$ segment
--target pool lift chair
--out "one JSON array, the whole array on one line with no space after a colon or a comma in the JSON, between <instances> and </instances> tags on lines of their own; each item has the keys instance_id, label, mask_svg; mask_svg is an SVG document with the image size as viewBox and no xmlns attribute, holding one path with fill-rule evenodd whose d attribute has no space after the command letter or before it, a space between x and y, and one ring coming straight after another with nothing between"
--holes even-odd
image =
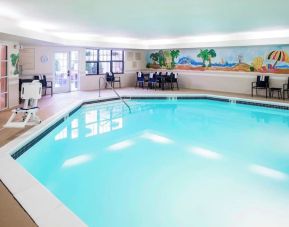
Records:
<instances>
[{"instance_id":1,"label":"pool lift chair","mask_svg":"<svg viewBox=\"0 0 289 227\"><path fill-rule=\"evenodd\" d=\"M37 105L38 104L38 100L41 98L42 94L42 84L37 80L35 80L30 83L23 83L21 87L21 99L24 99L24 102L23 107L12 110L12 115L4 126L6 128L23 128L27 125L35 125L41 123L41 122L40 118L36 115L39 108ZM19 115L21 120L22 121L16 120L17 116L19 120Z\"/></svg>"}]
</instances>

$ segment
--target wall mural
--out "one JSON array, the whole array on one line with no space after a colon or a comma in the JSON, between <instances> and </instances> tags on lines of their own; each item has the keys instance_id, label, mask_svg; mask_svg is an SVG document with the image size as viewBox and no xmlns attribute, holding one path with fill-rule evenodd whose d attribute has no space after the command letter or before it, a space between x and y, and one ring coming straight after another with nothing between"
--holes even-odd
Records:
<instances>
[{"instance_id":1,"label":"wall mural","mask_svg":"<svg viewBox=\"0 0 289 227\"><path fill-rule=\"evenodd\" d=\"M157 69L193 70L202 71L208 70L213 71L228 71L251 72L270 73L289 74L289 47L287 44L282 46L271 46L237 47L215 48L190 49L176 50L156 50L147 52L146 61L147 59L147 68Z\"/></svg>"}]
</instances>

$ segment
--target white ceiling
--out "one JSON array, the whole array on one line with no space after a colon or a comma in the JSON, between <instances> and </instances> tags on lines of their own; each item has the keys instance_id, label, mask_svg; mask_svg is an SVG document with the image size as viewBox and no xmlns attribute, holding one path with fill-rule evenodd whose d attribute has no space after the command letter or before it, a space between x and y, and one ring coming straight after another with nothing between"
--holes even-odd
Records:
<instances>
[{"instance_id":1,"label":"white ceiling","mask_svg":"<svg viewBox=\"0 0 289 227\"><path fill-rule=\"evenodd\" d=\"M289 38L289 19L288 12L289 0L262 1L258 0L149 0L144 1L128 0L107 0L103 1L91 0L0 0L0 32L53 42L89 45L100 43L99 45L120 44L127 46L149 47L151 42L154 48L164 43L179 44L185 39L197 37L215 37L218 42L216 35L226 35L237 37L241 34L248 34L248 32L266 32L260 34L268 34L269 39L273 33L281 33L280 38Z\"/></svg>"}]
</instances>

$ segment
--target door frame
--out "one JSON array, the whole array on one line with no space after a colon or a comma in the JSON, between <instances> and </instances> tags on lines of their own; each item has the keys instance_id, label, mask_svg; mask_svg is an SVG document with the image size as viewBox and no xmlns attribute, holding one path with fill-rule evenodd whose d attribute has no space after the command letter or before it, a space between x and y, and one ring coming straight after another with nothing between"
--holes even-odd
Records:
<instances>
[{"instance_id":1,"label":"door frame","mask_svg":"<svg viewBox=\"0 0 289 227\"><path fill-rule=\"evenodd\" d=\"M70 50L60 50L54 51L53 56L53 72L54 88L54 93L66 93L79 90L79 79L80 81L79 72L79 66L80 58L79 60L80 52L79 50L72 49ZM57 83L56 82L56 75L55 65L56 57L55 57L57 53L62 53L66 54L67 58L66 62L67 66L67 70L66 73L62 72L64 73L62 74L66 74L67 80L66 78L65 86L62 86L56 87ZM77 52L78 56L78 60L77 58L78 64L78 72L77 70L78 79L77 81L78 85L76 90L72 90L71 87L71 81L70 74L72 66L71 57L72 56L71 52Z\"/></svg>"}]
</instances>

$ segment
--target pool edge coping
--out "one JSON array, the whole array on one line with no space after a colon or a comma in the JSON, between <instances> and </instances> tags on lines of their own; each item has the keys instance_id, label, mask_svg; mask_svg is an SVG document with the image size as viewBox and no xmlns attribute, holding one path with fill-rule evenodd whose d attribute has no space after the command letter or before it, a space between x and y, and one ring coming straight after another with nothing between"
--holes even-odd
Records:
<instances>
[{"instance_id":1,"label":"pool edge coping","mask_svg":"<svg viewBox=\"0 0 289 227\"><path fill-rule=\"evenodd\" d=\"M13 196L20 204L33 220L38 225L42 226L50 223L56 226L87 226L84 222L63 203L51 192L46 188L23 167L15 161L12 155L46 131L55 126L59 121L63 121L84 105L92 103L97 103L118 100L113 96L108 96L104 98L93 98L80 100L72 104L51 116L38 125L30 129L26 132L0 148L0 178L5 185L9 190ZM200 98L223 101L242 104L261 106L274 108L287 109L289 110L289 104L275 101L259 100L220 95L202 94L143 94L141 95L121 95L121 97L125 99L152 98L177 99L183 97L192 98L196 97ZM30 200L31 198L31 193L39 196L39 198ZM44 215L48 212L51 215ZM42 210L37 210L42 207Z\"/></svg>"}]
</instances>

